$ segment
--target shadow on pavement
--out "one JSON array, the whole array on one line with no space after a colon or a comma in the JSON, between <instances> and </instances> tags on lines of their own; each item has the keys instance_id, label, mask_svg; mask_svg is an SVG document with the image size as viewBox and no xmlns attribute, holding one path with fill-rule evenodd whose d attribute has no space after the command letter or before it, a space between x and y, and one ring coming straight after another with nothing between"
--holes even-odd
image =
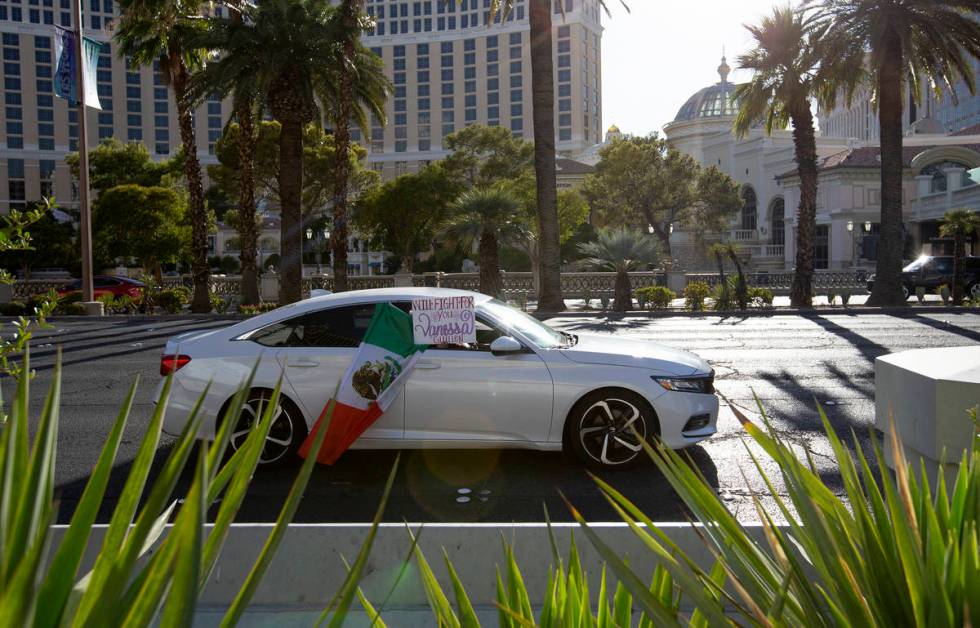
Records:
<instances>
[{"instance_id":1,"label":"shadow on pavement","mask_svg":"<svg viewBox=\"0 0 980 628\"><path fill-rule=\"evenodd\" d=\"M514 450L405 450L400 467L384 518L388 522L543 522L545 505L553 522L573 520L561 498L559 491L590 521L619 520L583 467L561 454ZM388 450L348 451L333 467L319 466L313 472L294 522L370 522L381 498L384 483L398 452ZM690 516L665 479L649 460L632 469L597 474L624 494L655 521L684 520ZM296 475L298 467L257 471L235 521L239 522L274 522ZM68 523L89 478L57 486L59 504L58 523ZM97 521L108 522L132 464L125 462L114 467L105 499ZM697 446L686 449L689 459L716 491L719 483L716 466L704 449ZM158 450L151 477L152 482L172 448L168 445ZM189 488L191 463L175 489L175 497L182 497Z\"/></svg>"}]
</instances>

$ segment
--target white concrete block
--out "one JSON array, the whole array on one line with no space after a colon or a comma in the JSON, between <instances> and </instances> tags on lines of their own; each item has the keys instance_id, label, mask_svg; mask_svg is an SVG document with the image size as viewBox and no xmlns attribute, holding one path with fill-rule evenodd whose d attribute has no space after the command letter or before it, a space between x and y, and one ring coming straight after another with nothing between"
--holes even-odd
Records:
<instances>
[{"instance_id":1,"label":"white concrete block","mask_svg":"<svg viewBox=\"0 0 980 628\"><path fill-rule=\"evenodd\" d=\"M964 452L971 448L975 429L967 412L980 403L980 346L913 350L891 354L877 358L875 364L876 426L886 435L890 434L892 419L907 455L917 466L921 458L932 476L940 467L953 472ZM890 450L886 442L886 462L893 467Z\"/></svg>"}]
</instances>

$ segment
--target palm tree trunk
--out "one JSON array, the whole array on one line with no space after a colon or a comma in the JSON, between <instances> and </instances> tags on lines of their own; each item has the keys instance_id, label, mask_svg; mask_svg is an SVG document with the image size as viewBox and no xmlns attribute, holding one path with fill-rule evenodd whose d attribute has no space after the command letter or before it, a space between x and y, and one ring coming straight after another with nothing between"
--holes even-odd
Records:
<instances>
[{"instance_id":1,"label":"palm tree trunk","mask_svg":"<svg viewBox=\"0 0 980 628\"><path fill-rule=\"evenodd\" d=\"M283 305L302 300L302 228L301 205L303 170L302 122L297 119L280 119L281 127L279 142L280 158L278 180L281 208L281 279L278 304Z\"/></svg>"},{"instance_id":2,"label":"palm tree trunk","mask_svg":"<svg viewBox=\"0 0 980 628\"><path fill-rule=\"evenodd\" d=\"M337 158L334 175L333 204L333 226L331 236L333 255L334 292L348 291L347 271L348 199L350 168L348 157L350 153L350 133L349 128L353 104L353 77L349 63L356 55L356 42L358 17L361 13L361 0L343 0L341 4L342 20L347 36L343 44L344 56L348 63L343 63L338 67L340 90L334 126L334 139Z\"/></svg>"},{"instance_id":3,"label":"palm tree trunk","mask_svg":"<svg viewBox=\"0 0 980 628\"><path fill-rule=\"evenodd\" d=\"M255 135L255 118L253 114L251 98L243 97L236 108L236 115L239 125L239 139L238 144L240 175L239 221L238 230L240 243L241 283L242 304L253 305L259 302L257 263L257 250L258 230L255 218L256 207L255 198L254 153L256 140Z\"/></svg>"},{"instance_id":4,"label":"palm tree trunk","mask_svg":"<svg viewBox=\"0 0 980 628\"><path fill-rule=\"evenodd\" d=\"M554 93L552 32L552 0L529 0L529 16L531 53L534 153L539 231L539 264L540 288L538 295L538 309L544 311L561 311L565 309L561 287L560 267L561 263L557 209L557 190L555 158Z\"/></svg>"},{"instance_id":5,"label":"palm tree trunk","mask_svg":"<svg viewBox=\"0 0 980 628\"><path fill-rule=\"evenodd\" d=\"M204 195L201 169L197 154L197 149L193 115L187 93L189 74L184 64L179 61L173 63L174 71L172 80L175 96L181 140L184 150L184 172L187 182L190 209L191 229L191 260L194 291L190 307L193 313L208 313L212 309L209 292L210 270L207 260L208 254L208 219L204 201ZM173 55L179 60L179 55Z\"/></svg>"},{"instance_id":6,"label":"palm tree trunk","mask_svg":"<svg viewBox=\"0 0 980 628\"><path fill-rule=\"evenodd\" d=\"M963 273L966 254L965 247L965 233L959 232L954 235L954 263L953 282L951 299L954 306L961 306L964 298L964 285Z\"/></svg>"},{"instance_id":7,"label":"palm tree trunk","mask_svg":"<svg viewBox=\"0 0 980 628\"><path fill-rule=\"evenodd\" d=\"M632 294L630 281L628 272L624 270L618 270L615 277L613 310L619 312L625 312L632 308Z\"/></svg>"},{"instance_id":8,"label":"palm tree trunk","mask_svg":"<svg viewBox=\"0 0 980 628\"><path fill-rule=\"evenodd\" d=\"M484 229L479 240L478 253L480 264L480 292L493 297L499 296L502 285L499 266L499 249L496 235L490 229Z\"/></svg>"},{"instance_id":9,"label":"palm tree trunk","mask_svg":"<svg viewBox=\"0 0 980 628\"><path fill-rule=\"evenodd\" d=\"M881 159L881 205L880 244L878 248L874 285L867 304L876 306L905 305L907 300L903 296L901 278L903 244L902 188L903 160L902 118L903 110L902 85L902 74L904 67L902 43L900 34L892 30L885 37L881 63L877 78L878 85Z\"/></svg>"},{"instance_id":10,"label":"palm tree trunk","mask_svg":"<svg viewBox=\"0 0 980 628\"><path fill-rule=\"evenodd\" d=\"M798 166L797 170L801 181L799 206L797 216L796 263L791 293L791 306L796 307L812 307L812 301L814 265L813 258L816 223L816 200L818 181L817 156L812 113L807 102L798 107L792 116L795 154Z\"/></svg>"}]
</instances>

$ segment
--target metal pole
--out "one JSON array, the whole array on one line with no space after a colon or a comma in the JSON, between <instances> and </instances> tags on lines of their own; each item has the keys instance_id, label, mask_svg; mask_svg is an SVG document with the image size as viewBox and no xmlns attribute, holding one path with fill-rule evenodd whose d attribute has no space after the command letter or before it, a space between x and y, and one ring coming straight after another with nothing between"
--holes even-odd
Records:
<instances>
[{"instance_id":1,"label":"metal pole","mask_svg":"<svg viewBox=\"0 0 980 628\"><path fill-rule=\"evenodd\" d=\"M81 275L83 302L94 302L93 272L92 267L92 245L91 214L89 200L89 167L86 122L84 67L84 49L82 29L82 15L81 0L72 0L73 2L77 91L78 111L79 189L80 213Z\"/></svg>"}]
</instances>

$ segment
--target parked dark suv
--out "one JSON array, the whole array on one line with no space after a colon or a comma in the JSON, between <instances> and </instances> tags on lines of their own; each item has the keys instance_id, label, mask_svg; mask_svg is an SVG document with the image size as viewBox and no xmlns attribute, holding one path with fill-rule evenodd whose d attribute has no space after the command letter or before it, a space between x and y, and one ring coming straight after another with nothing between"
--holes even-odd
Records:
<instances>
[{"instance_id":1,"label":"parked dark suv","mask_svg":"<svg viewBox=\"0 0 980 628\"><path fill-rule=\"evenodd\" d=\"M928 293L932 293L937 288L943 285L952 285L953 277L953 256L922 256L902 269L903 292L907 298L916 292L916 288L921 287L925 288ZM965 257L965 266L963 276L966 298L980 298L980 257L974 256ZM871 274L867 280L867 290L872 291L875 275Z\"/></svg>"}]
</instances>

